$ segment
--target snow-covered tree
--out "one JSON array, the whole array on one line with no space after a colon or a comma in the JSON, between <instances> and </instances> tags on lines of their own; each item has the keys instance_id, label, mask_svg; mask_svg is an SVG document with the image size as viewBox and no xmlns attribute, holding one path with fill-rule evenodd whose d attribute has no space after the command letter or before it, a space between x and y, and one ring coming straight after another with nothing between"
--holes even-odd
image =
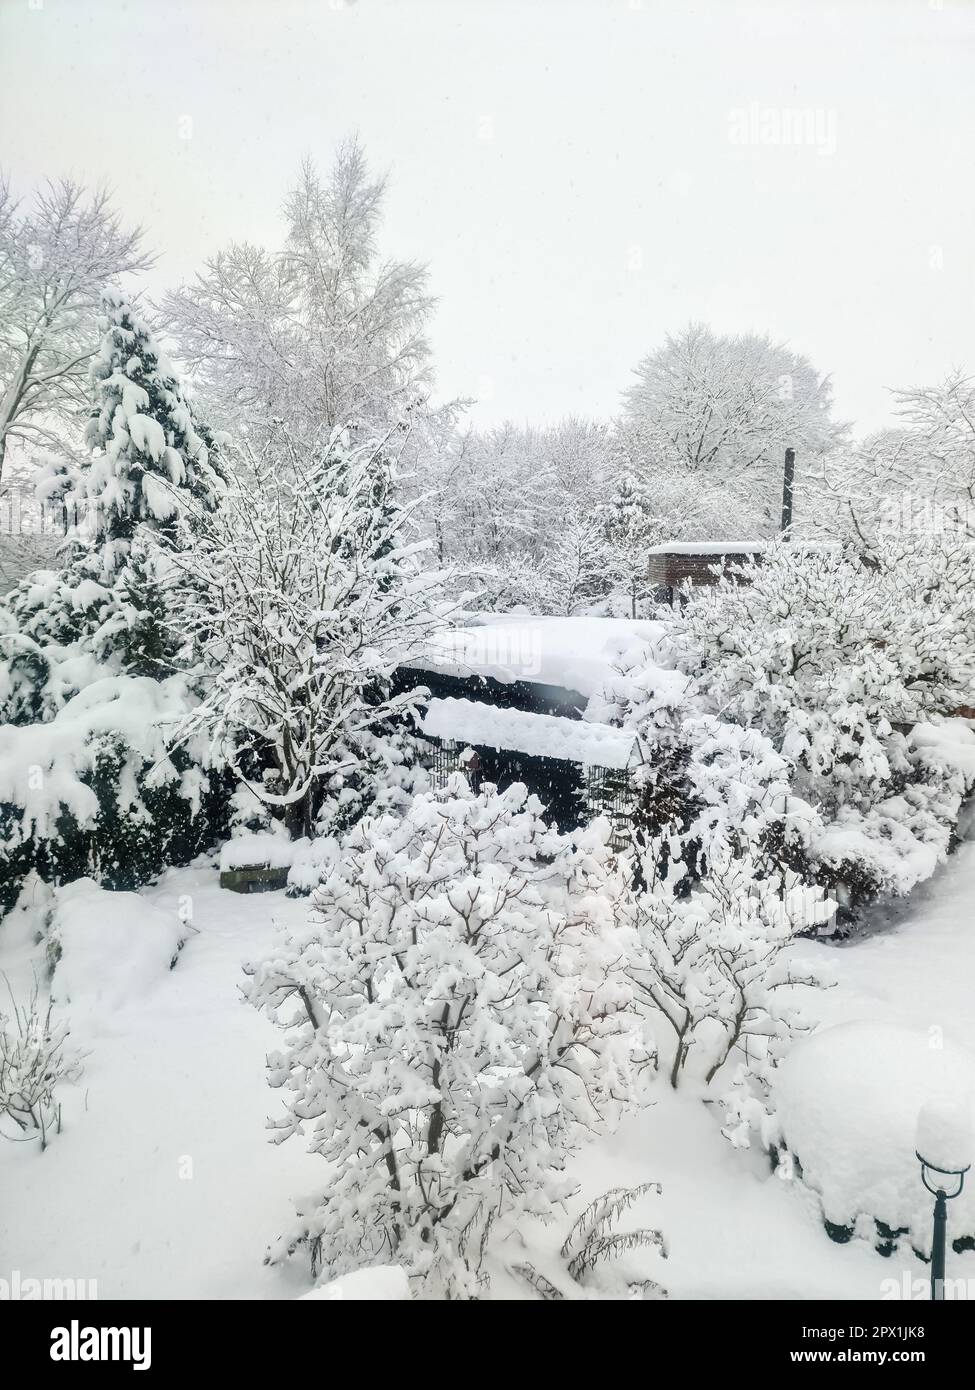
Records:
<instances>
[{"instance_id":1,"label":"snow-covered tree","mask_svg":"<svg viewBox=\"0 0 975 1390\"><path fill-rule=\"evenodd\" d=\"M323 182L310 161L302 165L298 181L285 200L285 238L278 251L237 242L216 256L195 280L166 297L164 314L212 418L235 432L246 421L254 438L274 418L284 422L296 438L309 445L321 430L357 426L363 439L415 418L429 395L429 350L422 332L432 307L424 268L413 263L379 258L378 237L386 188L385 180L371 178L361 146L354 139L340 146L330 177Z\"/></svg>"},{"instance_id":2,"label":"snow-covered tree","mask_svg":"<svg viewBox=\"0 0 975 1390\"><path fill-rule=\"evenodd\" d=\"M902 423L869 436L853 448L839 451L826 465L816 488L822 500L820 526L833 534L853 539L869 553L881 537L894 535L932 538L940 534L962 538L975 535L975 379L958 369L934 386L899 389L893 392L895 411Z\"/></svg>"},{"instance_id":3,"label":"snow-covered tree","mask_svg":"<svg viewBox=\"0 0 975 1390\"><path fill-rule=\"evenodd\" d=\"M287 1115L275 1123L278 1140L300 1133L333 1166L327 1194L302 1210L298 1230L281 1242L278 1258L304 1244L327 1277L391 1259L406 1266L434 1296L476 1296L491 1223L528 1212L547 1220L567 1188L564 1163L583 1134L611 1115L616 1097L625 1097L642 1043L627 1008L629 993L611 907L611 863L604 822L569 839L543 823L541 803L516 784L500 795L489 786L475 796L456 773L445 796L418 796L402 820L389 815L359 822L316 895L312 924L300 933L287 933L266 961L250 967L249 1000L287 1032L285 1050L269 1058L269 1082L288 1089Z\"/></svg>"},{"instance_id":4,"label":"snow-covered tree","mask_svg":"<svg viewBox=\"0 0 975 1390\"><path fill-rule=\"evenodd\" d=\"M440 573L421 567L427 543L414 539L410 510L399 504L389 439L358 447L337 431L319 448L308 450L282 428L260 452L250 449L237 456L232 484L216 513L198 512L193 548L171 554L176 581L171 590L179 629L197 642L201 657L193 670L204 698L188 719L183 733L202 731L262 800L278 811L294 834L308 834L317 823L341 829L376 799L395 798L409 784L413 743L407 715L415 703L414 691L392 692L391 678L397 667L419 651L434 628L444 621Z\"/></svg>"},{"instance_id":5,"label":"snow-covered tree","mask_svg":"<svg viewBox=\"0 0 975 1390\"><path fill-rule=\"evenodd\" d=\"M539 558L544 551L545 532L539 522L551 500L554 486L553 475L539 432L505 423L485 433L469 432L462 438L458 452L460 466L452 478L454 512L449 525L453 552L461 561L473 559L492 565L503 565L508 558L526 553Z\"/></svg>"},{"instance_id":6,"label":"snow-covered tree","mask_svg":"<svg viewBox=\"0 0 975 1390\"><path fill-rule=\"evenodd\" d=\"M63 475L79 512L60 557L63 567L30 575L0 605L0 825L6 897L32 868L47 880L89 874L114 887L129 887L204 848L222 822L221 773L204 749L191 742L169 755L171 729L194 703L184 670L193 666L185 634L174 631L165 570L152 537L165 538L169 554L179 553L188 538L189 513L205 515L217 496L218 474L212 438L193 414L148 329L124 298L109 291L103 303L103 343L93 368L95 401L89 427L90 459L76 474Z\"/></svg>"},{"instance_id":7,"label":"snow-covered tree","mask_svg":"<svg viewBox=\"0 0 975 1390\"><path fill-rule=\"evenodd\" d=\"M590 609L607 590L605 532L598 516L568 511L550 537L545 552L540 556L530 550L506 556L496 567L497 584L497 601L503 606L523 606L535 613L558 616L570 616Z\"/></svg>"},{"instance_id":8,"label":"snow-covered tree","mask_svg":"<svg viewBox=\"0 0 975 1390\"><path fill-rule=\"evenodd\" d=\"M83 476L88 521L103 549L103 563L110 572L125 554L125 546L141 522L171 533L183 499L192 498L207 510L213 510L220 496L221 476L212 434L193 414L172 366L162 353L149 328L124 296L110 289L102 297L104 331L101 348L92 370L95 396L85 439L94 456Z\"/></svg>"},{"instance_id":9,"label":"snow-covered tree","mask_svg":"<svg viewBox=\"0 0 975 1390\"><path fill-rule=\"evenodd\" d=\"M613 590L625 599L629 616L637 618L641 599L646 595L648 584L649 548L663 538L663 524L641 485L630 472L624 472L618 480L611 498L603 510L606 573Z\"/></svg>"},{"instance_id":10,"label":"snow-covered tree","mask_svg":"<svg viewBox=\"0 0 975 1390\"><path fill-rule=\"evenodd\" d=\"M631 467L644 483L657 513L665 518L671 503L682 521L680 532L698 539L723 539L775 530L778 526L784 449L795 447L801 468L810 467L845 438L846 428L831 421L831 384L804 357L765 337L752 334L724 337L699 324L693 324L642 360L635 370L636 382L625 392L620 441Z\"/></svg>"},{"instance_id":11,"label":"snow-covered tree","mask_svg":"<svg viewBox=\"0 0 975 1390\"><path fill-rule=\"evenodd\" d=\"M541 611L568 616L590 607L606 588L606 554L605 537L599 516L572 512L565 516L556 541L542 560L542 566L547 576L551 595L550 603Z\"/></svg>"},{"instance_id":12,"label":"snow-covered tree","mask_svg":"<svg viewBox=\"0 0 975 1390\"><path fill-rule=\"evenodd\" d=\"M124 672L136 675L169 674L176 649L167 625L167 611L154 551L147 547L145 530L161 532L178 547L189 504L202 511L214 508L220 489L220 468L211 433L194 415L175 375L146 324L124 296L109 289L102 295L102 344L90 368L94 398L86 433L90 456L80 469L60 475L61 492L77 519L61 553L63 568L30 577L7 597L6 676L0 671L0 695L7 719L20 722L48 718L93 674L79 658L98 663L98 676ZM67 660L71 674L65 682L55 671Z\"/></svg>"},{"instance_id":13,"label":"snow-covered tree","mask_svg":"<svg viewBox=\"0 0 975 1390\"><path fill-rule=\"evenodd\" d=\"M946 519L970 534L975 526L975 378L958 368L935 386L900 389L894 393L898 415L903 419L911 444L908 451L915 460L903 480L909 487L929 492L942 508Z\"/></svg>"},{"instance_id":14,"label":"snow-covered tree","mask_svg":"<svg viewBox=\"0 0 975 1390\"><path fill-rule=\"evenodd\" d=\"M435 451L425 450L417 471L417 482L424 492L423 508L436 535L439 553L460 567L477 565L514 576L523 560L543 574L548 557L561 548L566 518L592 517L607 496L610 447L606 424L569 417L548 428L520 427L508 422L488 431L457 431Z\"/></svg>"},{"instance_id":15,"label":"snow-covered tree","mask_svg":"<svg viewBox=\"0 0 975 1390\"><path fill-rule=\"evenodd\" d=\"M14 201L8 182L0 176L0 476L11 443L71 455L70 426L87 404L89 366L96 349L100 293L122 276L145 270L152 262L141 247L142 231L125 229L105 190L92 193L68 178L47 184L23 212Z\"/></svg>"}]
</instances>

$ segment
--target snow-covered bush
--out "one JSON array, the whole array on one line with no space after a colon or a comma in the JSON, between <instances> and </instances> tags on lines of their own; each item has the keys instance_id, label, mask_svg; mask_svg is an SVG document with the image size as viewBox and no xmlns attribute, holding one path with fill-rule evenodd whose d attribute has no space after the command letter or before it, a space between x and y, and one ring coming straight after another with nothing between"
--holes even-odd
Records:
<instances>
[{"instance_id":1,"label":"snow-covered bush","mask_svg":"<svg viewBox=\"0 0 975 1390\"><path fill-rule=\"evenodd\" d=\"M132 893L105 890L90 878L81 878L56 888L48 935L48 956L52 967L51 998L60 1007L71 1007L74 1020L88 1012L97 1027L111 1014L139 998L168 976L192 928L174 911L164 911Z\"/></svg>"},{"instance_id":2,"label":"snow-covered bush","mask_svg":"<svg viewBox=\"0 0 975 1390\"><path fill-rule=\"evenodd\" d=\"M206 749L181 748L168 751L175 723L194 703L183 679L177 675L162 681L114 674L91 682L63 704L51 720L23 726L0 724L0 904L12 906L24 877L33 870L50 883L90 875L112 888L134 888L172 863L186 862L209 844L222 826L224 806L222 769L205 766Z\"/></svg>"},{"instance_id":3,"label":"snow-covered bush","mask_svg":"<svg viewBox=\"0 0 975 1390\"><path fill-rule=\"evenodd\" d=\"M768 549L742 582L731 576L712 587L695 590L674 626L674 642L686 650L683 668L694 676L712 708L743 726L760 728L795 767L796 789L828 807L873 802L900 769L892 752L892 728L935 714L948 715L971 693L975 680L975 609L970 593L975 573L975 554L968 546L891 542L879 557L867 560L842 549L797 550L784 543Z\"/></svg>"},{"instance_id":4,"label":"snow-covered bush","mask_svg":"<svg viewBox=\"0 0 975 1390\"><path fill-rule=\"evenodd\" d=\"M571 1228L561 1249L570 1276L580 1284L608 1285L623 1283L630 1294L666 1296L665 1291L653 1280L622 1275L617 1271L607 1281L604 1267L620 1259L626 1252L644 1248L656 1248L665 1259L667 1253L665 1241L659 1230L646 1228L622 1231L615 1228L622 1214L638 1199L651 1192L660 1193L660 1184L650 1182L635 1188L615 1188L605 1193L587 1206Z\"/></svg>"},{"instance_id":5,"label":"snow-covered bush","mask_svg":"<svg viewBox=\"0 0 975 1390\"><path fill-rule=\"evenodd\" d=\"M38 1139L43 1150L53 1133L60 1133L60 1107L56 1098L57 1087L63 1082L76 1079L80 1072L81 1058L67 1047L68 1027L52 1020L52 1003L42 1010L36 984L24 1004L18 1004L8 985L10 1014L0 1010L0 1136L15 1139Z\"/></svg>"},{"instance_id":6,"label":"snow-covered bush","mask_svg":"<svg viewBox=\"0 0 975 1390\"><path fill-rule=\"evenodd\" d=\"M285 935L272 957L250 967L249 1000L288 1033L285 1050L269 1058L270 1083L290 1090L286 1116L274 1124L279 1141L299 1132L335 1169L328 1191L282 1244L277 1258L303 1244L328 1276L394 1259L425 1280L427 1290L452 1296L476 1295L486 1242L494 1219L528 1211L545 1219L567 1190L564 1163L583 1133L599 1125L627 1090L643 1045L630 1014L620 943L613 921L608 826L597 822L573 841L544 824L541 804L517 784L500 795L490 786L475 796L456 773L445 796L418 796L404 818L367 818L352 830L316 897L310 928Z\"/></svg>"},{"instance_id":7,"label":"snow-covered bush","mask_svg":"<svg viewBox=\"0 0 975 1390\"><path fill-rule=\"evenodd\" d=\"M769 1136L784 1170L818 1194L827 1231L839 1242L863 1236L888 1255L902 1239L926 1257L930 1254L932 1198L924 1189L916 1153L919 1115L928 1106L963 1111L970 1127L975 1097L975 1056L934 1031L924 1033L885 1023L858 1021L826 1028L799 1042L778 1070L772 1093L775 1114ZM975 1243L975 1189L967 1181L961 1195L950 1203L950 1239L961 1247Z\"/></svg>"},{"instance_id":8,"label":"snow-covered bush","mask_svg":"<svg viewBox=\"0 0 975 1390\"><path fill-rule=\"evenodd\" d=\"M669 868L659 867L668 860L659 841L651 841L639 856L631 887L617 905L618 918L628 932L628 968L638 1001L665 1030L654 1029L662 1066L675 1089L688 1077L708 1086L727 1063L744 1063L759 1101L767 1088L770 1071L795 1035L809 1026L797 1008L796 987L822 984L815 971L797 966L788 950L798 933L829 919L833 909L820 890L760 873L753 859L724 850L712 856L705 874L686 892L683 855L671 851Z\"/></svg>"},{"instance_id":9,"label":"snow-covered bush","mask_svg":"<svg viewBox=\"0 0 975 1390\"><path fill-rule=\"evenodd\" d=\"M172 554L173 569L182 577L172 591L181 630L196 638L201 657L193 670L205 697L183 722L183 736L205 733L217 761L226 758L259 800L282 816L293 836L346 827L371 803L390 804L414 783L414 744L407 719L416 692L392 693L391 675L444 619L437 605L441 576L420 566L421 543L409 539L409 514L398 504L393 466L386 442L359 449L337 434L319 448L304 448L282 430L260 454L248 453L237 459L233 483L218 512L197 514L194 546Z\"/></svg>"},{"instance_id":10,"label":"snow-covered bush","mask_svg":"<svg viewBox=\"0 0 975 1390\"><path fill-rule=\"evenodd\" d=\"M670 623L668 657L680 670L661 672L654 652L606 691L609 714L634 727L662 753L644 774L649 827L686 834L706 852L709 834L740 841L774 870L794 870L827 886L850 908L882 891L903 893L929 874L949 849L961 801L974 784L964 758L939 762L913 744L909 731L919 721L938 722L969 701L975 684L975 552L967 544L916 538L892 538L868 557L835 547L815 550L775 544L747 574L688 592L686 604Z\"/></svg>"},{"instance_id":11,"label":"snow-covered bush","mask_svg":"<svg viewBox=\"0 0 975 1390\"><path fill-rule=\"evenodd\" d=\"M743 728L703 709L704 701L688 675L661 663L674 658L652 642L624 653L618 672L590 702L587 716L634 728L651 754L633 773L637 796L634 826L642 843L655 839L665 866L677 853L687 872L682 891L687 891L695 879L706 874L713 856L748 855L759 867L773 873L802 872L811 838L822 826L816 810L794 790L790 763L758 728Z\"/></svg>"}]
</instances>

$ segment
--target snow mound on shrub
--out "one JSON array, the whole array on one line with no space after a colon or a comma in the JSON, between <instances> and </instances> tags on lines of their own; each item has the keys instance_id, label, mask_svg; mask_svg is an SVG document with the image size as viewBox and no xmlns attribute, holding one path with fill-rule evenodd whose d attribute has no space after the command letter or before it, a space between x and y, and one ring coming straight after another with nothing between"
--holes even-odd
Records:
<instances>
[{"instance_id":1,"label":"snow mound on shrub","mask_svg":"<svg viewBox=\"0 0 975 1390\"><path fill-rule=\"evenodd\" d=\"M777 1072L774 1094L779 1137L801 1165L803 1181L820 1195L826 1220L841 1226L854 1226L863 1216L909 1232L911 1244L925 1255L930 1250L932 1198L924 1189L916 1154L919 1116L936 1114L971 1115L975 1096L975 1055L939 1037L893 1025L862 1021L829 1027L796 1044ZM975 1234L975 1183L967 1183L962 1195L950 1204L949 1239Z\"/></svg>"},{"instance_id":2,"label":"snow mound on shrub","mask_svg":"<svg viewBox=\"0 0 975 1390\"><path fill-rule=\"evenodd\" d=\"M298 896L311 893L316 889L340 855L340 846L336 837L324 836L313 839L303 839L295 842L295 853L288 878L287 892L289 896Z\"/></svg>"},{"instance_id":3,"label":"snow mound on shrub","mask_svg":"<svg viewBox=\"0 0 975 1390\"><path fill-rule=\"evenodd\" d=\"M158 681L148 677L108 676L97 679L65 702L52 720L25 726L0 725L0 801L21 809L22 816L11 832L12 843L57 835L57 822L63 810L71 814L83 828L93 826L100 810L97 794L84 779L94 770L100 754L110 745L120 744L134 756L136 765L153 764L152 781L156 786L176 780L178 775L168 756L171 731L191 706L191 697L181 676ZM121 792L129 779L121 779L119 789L119 807L124 809Z\"/></svg>"},{"instance_id":4,"label":"snow mound on shrub","mask_svg":"<svg viewBox=\"0 0 975 1390\"><path fill-rule=\"evenodd\" d=\"M104 1014L118 1010L148 992L169 971L188 931L178 916L153 906L136 893L107 891L88 877L57 888L48 944L54 965L51 994L55 1004Z\"/></svg>"},{"instance_id":5,"label":"snow mound on shrub","mask_svg":"<svg viewBox=\"0 0 975 1390\"><path fill-rule=\"evenodd\" d=\"M908 894L916 885L930 877L947 855L950 825L938 825L936 838L932 843L920 839L907 823L912 811L903 797L894 797L882 802L864 813L855 807L841 807L834 820L821 832L812 835L811 853L818 862L838 868L844 865L859 865L871 875L879 887L900 896Z\"/></svg>"},{"instance_id":6,"label":"snow mound on shrub","mask_svg":"<svg viewBox=\"0 0 975 1390\"><path fill-rule=\"evenodd\" d=\"M398 1301L409 1300L411 1296L406 1271L400 1266L387 1265L363 1269L344 1275L316 1288L301 1296L301 1300L352 1301Z\"/></svg>"},{"instance_id":7,"label":"snow mound on shrub","mask_svg":"<svg viewBox=\"0 0 975 1390\"><path fill-rule=\"evenodd\" d=\"M975 721L961 718L946 718L936 722L922 721L915 726L909 737L909 744L924 764L931 768L941 768L961 772L969 782L975 781Z\"/></svg>"}]
</instances>

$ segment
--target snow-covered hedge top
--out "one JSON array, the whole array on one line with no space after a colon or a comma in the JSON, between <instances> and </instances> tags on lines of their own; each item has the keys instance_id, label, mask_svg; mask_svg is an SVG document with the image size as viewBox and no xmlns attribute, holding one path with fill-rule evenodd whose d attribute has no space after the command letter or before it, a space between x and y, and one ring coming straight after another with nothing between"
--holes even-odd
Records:
<instances>
[{"instance_id":1,"label":"snow-covered hedge top","mask_svg":"<svg viewBox=\"0 0 975 1390\"><path fill-rule=\"evenodd\" d=\"M451 698L431 700L421 726L428 735L446 740L520 752L533 756L551 758L589 766L622 769L645 760L640 742L633 732L608 725L493 706L486 703Z\"/></svg>"},{"instance_id":2,"label":"snow-covered hedge top","mask_svg":"<svg viewBox=\"0 0 975 1390\"><path fill-rule=\"evenodd\" d=\"M461 676L480 675L508 683L519 680L573 690L587 699L599 691L607 679L622 666L633 664L628 658L664 637L665 625L655 622L582 616L556 617L510 614L481 614L466 627L446 629L430 642L426 656L411 660L410 666Z\"/></svg>"}]
</instances>

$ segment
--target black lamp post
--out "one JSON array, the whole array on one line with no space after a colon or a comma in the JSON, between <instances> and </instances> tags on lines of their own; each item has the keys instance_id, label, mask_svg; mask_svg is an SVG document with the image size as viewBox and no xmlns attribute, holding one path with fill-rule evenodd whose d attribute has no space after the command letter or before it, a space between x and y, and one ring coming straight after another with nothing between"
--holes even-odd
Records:
<instances>
[{"instance_id":1,"label":"black lamp post","mask_svg":"<svg viewBox=\"0 0 975 1390\"><path fill-rule=\"evenodd\" d=\"M965 1176L971 1165L956 1169L941 1168L924 1158L920 1151L915 1151L922 1168L922 1181L926 1189L935 1197L931 1265L931 1300L944 1301L945 1260L946 1246L947 1201L959 1196L963 1188ZM954 1191L947 1191L944 1183L938 1182L933 1187L928 1174L937 1174L941 1178L955 1179Z\"/></svg>"}]
</instances>

